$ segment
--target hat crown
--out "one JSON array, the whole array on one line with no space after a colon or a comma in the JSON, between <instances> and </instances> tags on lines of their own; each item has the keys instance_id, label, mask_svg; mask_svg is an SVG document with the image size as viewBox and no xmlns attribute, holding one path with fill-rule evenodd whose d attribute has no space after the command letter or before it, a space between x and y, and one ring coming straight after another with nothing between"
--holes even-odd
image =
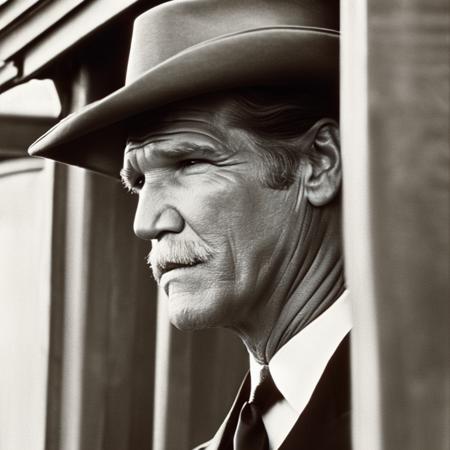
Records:
<instances>
[{"instance_id":1,"label":"hat crown","mask_svg":"<svg viewBox=\"0 0 450 450\"><path fill-rule=\"evenodd\" d=\"M191 47L219 37L261 28L290 27L320 28L339 31L339 4L338 0L207 0L175 0L155 7L138 17L135 21L126 78L126 85L131 83L152 68Z\"/></svg>"}]
</instances>

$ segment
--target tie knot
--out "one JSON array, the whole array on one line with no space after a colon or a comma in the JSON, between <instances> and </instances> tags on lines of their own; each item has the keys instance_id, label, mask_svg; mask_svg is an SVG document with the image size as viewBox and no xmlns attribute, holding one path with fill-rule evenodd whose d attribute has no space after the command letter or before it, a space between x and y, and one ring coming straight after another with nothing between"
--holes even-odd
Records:
<instances>
[{"instance_id":1,"label":"tie knot","mask_svg":"<svg viewBox=\"0 0 450 450\"><path fill-rule=\"evenodd\" d=\"M260 381L256 387L254 393L250 399L250 403L254 404L262 414L266 411L281 398L281 394L277 388L273 380L269 370L269 368L266 364L262 369L260 375Z\"/></svg>"}]
</instances>

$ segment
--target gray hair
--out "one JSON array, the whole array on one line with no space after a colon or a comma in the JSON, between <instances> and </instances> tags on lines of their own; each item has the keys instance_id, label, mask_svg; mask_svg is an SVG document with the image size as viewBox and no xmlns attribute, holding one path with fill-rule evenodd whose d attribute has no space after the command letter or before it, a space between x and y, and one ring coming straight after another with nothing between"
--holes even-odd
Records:
<instances>
[{"instance_id":1,"label":"gray hair","mask_svg":"<svg viewBox=\"0 0 450 450\"><path fill-rule=\"evenodd\" d=\"M284 189L290 186L295 178L295 173L302 158L306 157L311 158L316 157L312 148L305 147L301 139L310 128L319 120L326 117L338 121L339 102L335 95L323 91L307 93L285 88L248 88L239 90L226 92L227 106L221 110L219 115L228 130L232 128L245 131L251 138L249 144L261 158L263 170L261 174L261 180L264 185L276 189Z\"/></svg>"}]
</instances>

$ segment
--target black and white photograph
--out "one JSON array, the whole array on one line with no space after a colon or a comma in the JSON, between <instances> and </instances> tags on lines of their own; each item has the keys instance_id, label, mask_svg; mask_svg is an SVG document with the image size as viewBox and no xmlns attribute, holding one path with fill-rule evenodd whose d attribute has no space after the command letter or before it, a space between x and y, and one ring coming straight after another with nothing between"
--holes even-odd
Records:
<instances>
[{"instance_id":1,"label":"black and white photograph","mask_svg":"<svg viewBox=\"0 0 450 450\"><path fill-rule=\"evenodd\" d=\"M445 0L0 0L0 450L450 450L450 3Z\"/></svg>"}]
</instances>

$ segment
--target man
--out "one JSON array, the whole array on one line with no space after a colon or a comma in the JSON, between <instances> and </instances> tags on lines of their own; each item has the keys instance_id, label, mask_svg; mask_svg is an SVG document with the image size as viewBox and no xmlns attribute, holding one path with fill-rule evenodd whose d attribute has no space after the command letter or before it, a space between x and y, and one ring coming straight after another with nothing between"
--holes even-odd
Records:
<instances>
[{"instance_id":1,"label":"man","mask_svg":"<svg viewBox=\"0 0 450 450\"><path fill-rule=\"evenodd\" d=\"M227 419L205 449L349 449L348 333L350 329L349 307L345 292L341 249L339 192L341 180L336 88L338 77L338 2L312 1L235 1L194 0L169 2L147 12L136 20L125 87L64 120L33 145L30 152L116 176L120 173L125 186L140 196L134 225L137 236L153 242L149 260L155 279L166 292L171 322L182 330L224 326L239 334L250 355L250 372ZM106 145L121 137L126 140L124 157Z\"/></svg>"}]
</instances>

